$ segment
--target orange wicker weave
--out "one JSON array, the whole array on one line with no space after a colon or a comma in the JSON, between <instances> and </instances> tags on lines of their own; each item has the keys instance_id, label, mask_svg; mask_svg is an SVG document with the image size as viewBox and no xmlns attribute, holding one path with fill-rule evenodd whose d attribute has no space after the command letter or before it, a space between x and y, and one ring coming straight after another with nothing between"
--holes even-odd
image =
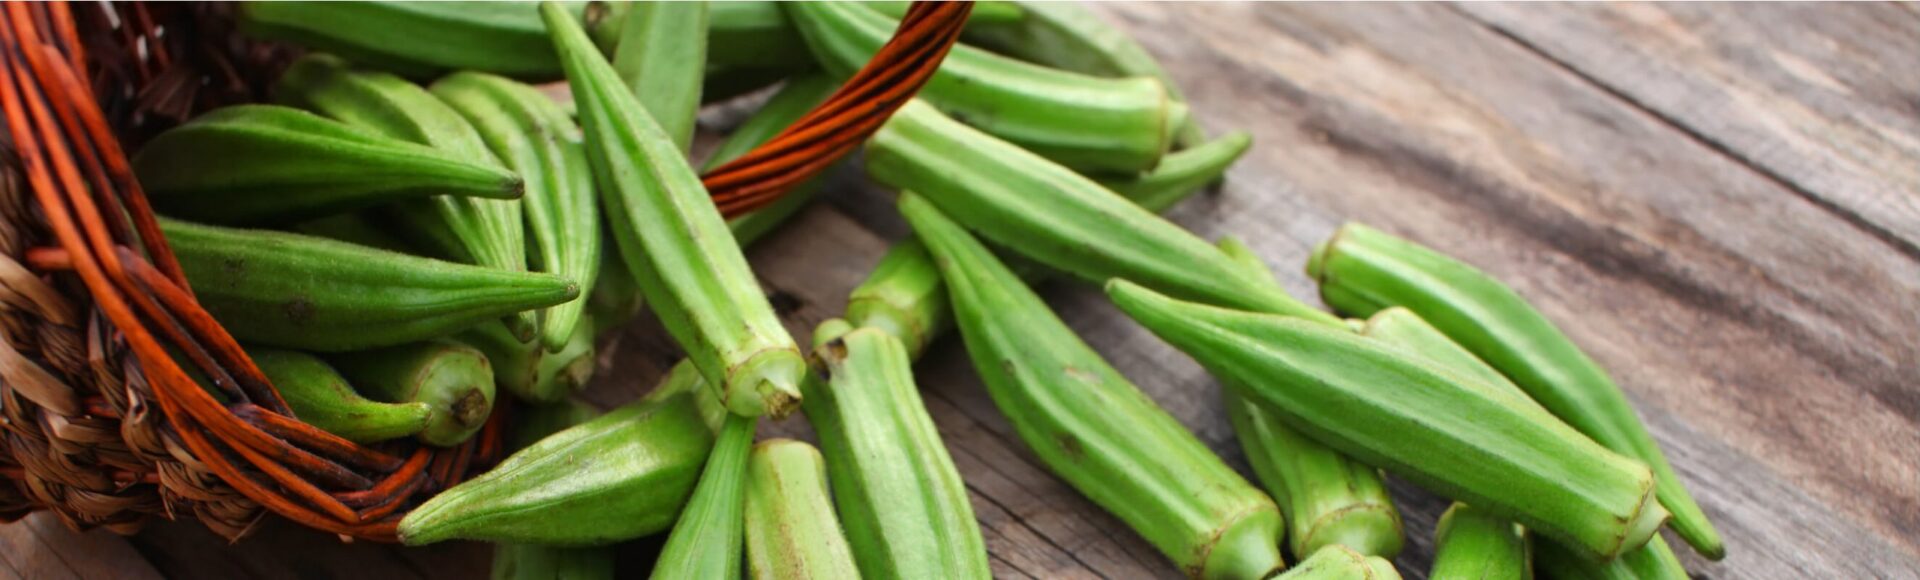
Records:
<instances>
[{"instance_id":1,"label":"orange wicker weave","mask_svg":"<svg viewBox=\"0 0 1920 580\"><path fill-rule=\"evenodd\" d=\"M457 448L437 449L407 441L360 446L299 422L230 335L197 304L127 163L127 146L210 107L255 100L292 51L243 39L231 31L220 4L113 5L5 2L0 11L0 100L8 139L0 142L0 522L48 509L75 528L101 527L130 534L149 516L197 518L222 536L238 540L267 512L347 537L391 542L396 521L421 499L491 465L499 456L508 405L500 405L481 433ZM854 149L928 79L957 37L971 3L915 3L891 42L827 101L770 142L704 177L722 211L732 216L766 204ZM193 381L183 362L208 379L219 398Z\"/></svg>"}]
</instances>

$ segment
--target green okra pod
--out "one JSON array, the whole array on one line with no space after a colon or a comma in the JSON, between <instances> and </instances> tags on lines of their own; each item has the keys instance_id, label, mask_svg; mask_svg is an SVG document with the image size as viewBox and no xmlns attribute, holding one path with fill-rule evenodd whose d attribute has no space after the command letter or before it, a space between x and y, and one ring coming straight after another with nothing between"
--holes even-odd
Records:
<instances>
[{"instance_id":1,"label":"green okra pod","mask_svg":"<svg viewBox=\"0 0 1920 580\"><path fill-rule=\"evenodd\" d=\"M614 576L614 554L610 547L563 547L518 543L499 543L494 546L490 577L494 580L611 580ZM588 421L599 414L592 407L576 402L561 402L552 404L528 406L514 416L511 442L514 449L526 448L554 433Z\"/></svg>"},{"instance_id":2,"label":"green okra pod","mask_svg":"<svg viewBox=\"0 0 1920 580\"><path fill-rule=\"evenodd\" d=\"M634 2L627 7L616 49L612 52L611 63L619 77L682 152L688 151L693 136L707 59L709 20L709 2L700 0L685 2Z\"/></svg>"},{"instance_id":3,"label":"green okra pod","mask_svg":"<svg viewBox=\"0 0 1920 580\"><path fill-rule=\"evenodd\" d=\"M805 70L813 66L814 62L803 39L776 2L760 0L732 0L712 3L708 29L709 57L714 64L729 67L753 67L779 71L781 75ZM1010 2L988 1L976 3L967 23L969 28L999 26L1017 22L1024 16L1024 10ZM618 50L619 33L631 8L623 3L613 5L604 18L589 23L590 33L603 52L613 54ZM865 4L895 19L903 17L910 3L902 1L878 1Z\"/></svg>"},{"instance_id":4,"label":"green okra pod","mask_svg":"<svg viewBox=\"0 0 1920 580\"><path fill-rule=\"evenodd\" d=\"M959 123L916 101L901 108L873 137L867 149L868 172L883 183L920 194L953 218L988 240L1044 264L1094 282L1122 276L1182 297L1238 308L1292 315L1332 324L1339 320L1289 296L1270 280L1245 271L1211 245L1166 220L1062 166Z\"/></svg>"},{"instance_id":5,"label":"green okra pod","mask_svg":"<svg viewBox=\"0 0 1920 580\"><path fill-rule=\"evenodd\" d=\"M1432 490L1523 523L1536 533L1562 540L1597 559L1608 559L1645 543L1668 515L1652 496L1652 477L1646 466L1597 445L1515 394L1450 372L1424 359L1334 326L1266 314L1231 310L1176 300L1118 278L1107 285L1109 297L1131 317L1202 364L1240 394L1263 403L1291 427L1358 460L1382 468Z\"/></svg>"},{"instance_id":6,"label":"green okra pod","mask_svg":"<svg viewBox=\"0 0 1920 580\"><path fill-rule=\"evenodd\" d=\"M910 237L893 245L873 271L850 295L846 318L856 326L881 328L893 334L905 344L911 358L916 358L936 336L944 333L951 324L950 308L937 268L921 242ZM1219 137L1204 145L1168 155L1159 167L1134 179L1106 184L1116 192L1151 212L1162 212L1220 177L1228 167L1244 153L1250 144L1250 137L1243 131ZM1036 280L1028 272L1039 272L1026 261L1009 263L1023 279Z\"/></svg>"},{"instance_id":7,"label":"green okra pod","mask_svg":"<svg viewBox=\"0 0 1920 580\"><path fill-rule=\"evenodd\" d=\"M323 54L309 54L294 62L275 84L276 99L386 136L426 145L476 164L505 168L469 121L423 88L391 74L353 69L339 58ZM525 271L527 267L522 207L519 199L482 199L444 195L382 208L381 214L400 225L396 230L437 255L457 261L513 271ZM508 317L509 329L526 341L534 337L537 312L525 311Z\"/></svg>"},{"instance_id":8,"label":"green okra pod","mask_svg":"<svg viewBox=\"0 0 1920 580\"><path fill-rule=\"evenodd\" d=\"M715 440L712 451L701 471L698 483L676 522L657 560L651 577L663 580L693 579L700 580L736 579L740 577L745 521L745 491L748 462L758 419L729 413Z\"/></svg>"},{"instance_id":9,"label":"green okra pod","mask_svg":"<svg viewBox=\"0 0 1920 580\"><path fill-rule=\"evenodd\" d=\"M1012 4L1020 9L1021 18L1001 25L969 27L964 34L969 42L1015 58L1054 68L1102 77L1149 77L1160 81L1172 99L1185 102L1177 84L1150 53L1127 33L1109 24L1106 19L1079 3L1020 0ZM1189 120L1176 139L1182 147L1197 145L1206 138L1197 124Z\"/></svg>"},{"instance_id":10,"label":"green okra pod","mask_svg":"<svg viewBox=\"0 0 1920 580\"><path fill-rule=\"evenodd\" d=\"M1228 389L1222 395L1238 440L1256 476L1278 504L1288 527L1289 548L1297 558L1304 558L1329 545L1341 545L1366 555L1393 558L1404 543L1401 517L1387 491L1381 473L1295 431L1259 404ZM1247 271L1271 279L1272 272L1240 239L1228 236L1217 242L1221 252L1242 265Z\"/></svg>"},{"instance_id":11,"label":"green okra pod","mask_svg":"<svg viewBox=\"0 0 1920 580\"><path fill-rule=\"evenodd\" d=\"M334 352L395 345L447 335L492 318L573 300L580 292L572 281L545 274L503 271L412 256L299 234L198 225L162 218L160 224L188 277L200 304L241 341L306 350Z\"/></svg>"},{"instance_id":12,"label":"green okra pod","mask_svg":"<svg viewBox=\"0 0 1920 580\"><path fill-rule=\"evenodd\" d=\"M1509 287L1468 265L1414 243L1359 224L1348 224L1314 251L1307 273L1319 281L1323 299L1337 310L1362 317L1389 306L1406 306L1510 379L1551 412L1603 446L1649 464L1657 476L1659 501L1674 514L1670 526L1698 552L1713 560L1724 556L1725 547L1717 532L1680 481L1625 395L1604 370L1552 323Z\"/></svg>"},{"instance_id":13,"label":"green okra pod","mask_svg":"<svg viewBox=\"0 0 1920 580\"><path fill-rule=\"evenodd\" d=\"M410 545L429 544L455 538L565 546L601 545L660 532L671 526L692 492L714 442L714 431L725 412L700 383L699 374L688 364L677 365L648 397L546 438L506 458L493 469L433 497L407 515L398 526L399 539Z\"/></svg>"},{"instance_id":14,"label":"green okra pod","mask_svg":"<svg viewBox=\"0 0 1920 580\"><path fill-rule=\"evenodd\" d=\"M532 87L502 77L463 71L436 81L429 90L468 120L495 155L526 181L522 207L536 270L564 276L590 289L597 281L602 249L597 201L580 129L558 104ZM539 322L539 343L549 352L561 349L573 333L585 308L585 301L574 301L548 309Z\"/></svg>"},{"instance_id":15,"label":"green okra pod","mask_svg":"<svg viewBox=\"0 0 1920 580\"><path fill-rule=\"evenodd\" d=\"M1644 547L1623 554L1610 562L1598 563L1561 545L1548 541L1536 542L1538 568L1547 576L1556 580L1686 580L1690 578L1679 559L1665 540L1657 533Z\"/></svg>"},{"instance_id":16,"label":"green okra pod","mask_svg":"<svg viewBox=\"0 0 1920 580\"><path fill-rule=\"evenodd\" d=\"M1134 174L1154 168L1169 149L1172 135L1186 121L1186 106L1170 99L1163 85L1151 78L1108 79L1047 68L996 55L966 45L955 45L918 95L932 106L1046 158L1082 170ZM824 2L783 4L824 69L845 78L873 57L891 35L898 23L856 2Z\"/></svg>"},{"instance_id":17,"label":"green okra pod","mask_svg":"<svg viewBox=\"0 0 1920 580\"><path fill-rule=\"evenodd\" d=\"M902 194L899 208L934 255L949 289L957 322L969 353L992 398L1019 435L1049 469L1135 530L1194 578L1264 578L1284 567L1279 550L1281 523L1277 507L1076 336L1027 286L983 245L915 193Z\"/></svg>"},{"instance_id":18,"label":"green okra pod","mask_svg":"<svg viewBox=\"0 0 1920 580\"><path fill-rule=\"evenodd\" d=\"M236 13L240 29L249 36L292 43L348 57L357 63L416 78L432 77L449 70L472 70L533 79L556 79L562 71L533 2L426 2L380 1L329 2L295 1L252 1L242 3ZM577 18L587 2L569 2L569 11Z\"/></svg>"},{"instance_id":19,"label":"green okra pod","mask_svg":"<svg viewBox=\"0 0 1920 580\"><path fill-rule=\"evenodd\" d=\"M427 402L384 403L363 397L335 370L317 357L303 352L265 348L249 348L247 353L301 421L346 439L361 443L370 443L420 434L426 429L435 409Z\"/></svg>"},{"instance_id":20,"label":"green okra pod","mask_svg":"<svg viewBox=\"0 0 1920 580\"><path fill-rule=\"evenodd\" d=\"M806 443L789 439L772 439L755 444L748 461L744 503L745 521L745 545L748 577L758 580L855 579L861 577L829 496L826 466L820 452Z\"/></svg>"},{"instance_id":21,"label":"green okra pod","mask_svg":"<svg viewBox=\"0 0 1920 580\"><path fill-rule=\"evenodd\" d=\"M547 3L542 8L572 86L606 216L622 255L652 309L730 410L746 416L784 416L799 404L798 382L805 371L805 360L773 311L704 186L674 144L620 80L574 20L559 5Z\"/></svg>"},{"instance_id":22,"label":"green okra pod","mask_svg":"<svg viewBox=\"0 0 1920 580\"><path fill-rule=\"evenodd\" d=\"M360 392L370 398L393 403L425 402L432 408L425 427L417 436L427 444L443 447L457 445L473 435L483 426L492 410L495 393L491 368L484 354L464 344L443 339L329 356L329 361Z\"/></svg>"},{"instance_id":23,"label":"green okra pod","mask_svg":"<svg viewBox=\"0 0 1920 580\"><path fill-rule=\"evenodd\" d=\"M484 322L457 334L453 338L482 352L489 361L497 390L503 391L530 402L551 402L553 398L537 397L534 392L538 374L547 353L538 342L523 342L498 321Z\"/></svg>"},{"instance_id":24,"label":"green okra pod","mask_svg":"<svg viewBox=\"0 0 1920 580\"><path fill-rule=\"evenodd\" d=\"M414 143L363 130L293 108L269 105L241 105L217 109L156 137L132 159L133 169L160 212L172 216L211 223L242 224L299 220L405 200L416 200L442 194L506 199L521 196L521 180L511 172Z\"/></svg>"},{"instance_id":25,"label":"green okra pod","mask_svg":"<svg viewBox=\"0 0 1920 580\"><path fill-rule=\"evenodd\" d=\"M1317 551L1285 573L1276 576L1274 580L1397 580L1401 578L1390 562L1377 556L1369 556L1340 545L1331 545Z\"/></svg>"},{"instance_id":26,"label":"green okra pod","mask_svg":"<svg viewBox=\"0 0 1920 580\"><path fill-rule=\"evenodd\" d=\"M1530 580L1534 577L1530 544L1524 528L1506 517L1490 514L1457 501L1440 518L1436 531L1435 551L1428 578L1435 580Z\"/></svg>"},{"instance_id":27,"label":"green okra pod","mask_svg":"<svg viewBox=\"0 0 1920 580\"><path fill-rule=\"evenodd\" d=\"M836 319L822 324L815 336L815 354L820 378L802 383L806 398L802 408L818 436L832 486L833 496L861 575L874 578L991 578L987 552L963 482L917 392L908 351L895 336L877 328L852 329L847 322Z\"/></svg>"}]
</instances>

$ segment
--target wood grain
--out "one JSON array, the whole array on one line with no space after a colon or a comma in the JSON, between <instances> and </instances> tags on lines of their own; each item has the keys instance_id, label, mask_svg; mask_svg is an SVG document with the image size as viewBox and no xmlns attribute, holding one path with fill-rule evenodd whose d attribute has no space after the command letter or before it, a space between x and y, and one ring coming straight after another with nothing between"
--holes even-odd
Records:
<instances>
[{"instance_id":1,"label":"wood grain","mask_svg":"<svg viewBox=\"0 0 1920 580\"><path fill-rule=\"evenodd\" d=\"M1251 243L1297 296L1314 295L1300 268L1310 248L1347 219L1366 222L1459 256L1514 286L1614 373L1728 542L1729 559L1711 564L1686 553L1690 570L1702 578L1920 578L1920 362L1920 137L1920 72L1913 65L1920 14L1909 5L1806 6L1126 4L1096 6L1164 60L1207 127L1253 131L1256 146L1232 172L1224 190L1177 206L1170 217L1209 239L1231 233ZM999 578L1177 578L1176 569L1137 535L1042 469L986 395L956 339L940 339L915 369L927 406L966 482ZM472 577L484 574L488 549L475 543L408 549L337 541L275 520L235 548L190 523L157 523L129 542L151 569L165 577ZM795 337L844 309L845 295L904 230L886 193L846 168L834 173L823 200L748 254ZM1196 365L1130 322L1086 284L1056 283L1041 289L1063 319L1118 368L1238 470L1246 468L1218 400L1219 386ZM584 398L609 407L641 395L679 355L656 323L638 320L602 348L598 378ZM1435 521L1447 500L1393 480L1410 536L1398 563L1407 578L1425 578ZM0 527L0 577L96 577L56 567L59 551L22 525ZM622 574L641 574L658 540L620 545ZM803 418L763 426L762 435L812 438Z\"/></svg>"}]
</instances>

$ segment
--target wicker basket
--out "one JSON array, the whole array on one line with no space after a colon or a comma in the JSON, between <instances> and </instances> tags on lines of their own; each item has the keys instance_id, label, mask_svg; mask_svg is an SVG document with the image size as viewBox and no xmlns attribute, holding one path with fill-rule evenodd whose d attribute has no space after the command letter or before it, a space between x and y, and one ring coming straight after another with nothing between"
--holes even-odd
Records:
<instances>
[{"instance_id":1,"label":"wicker basket","mask_svg":"<svg viewBox=\"0 0 1920 580\"><path fill-rule=\"evenodd\" d=\"M0 438L0 522L49 509L75 529L101 527L132 534L149 515L197 518L222 536L238 540L267 512L346 537L392 542L396 522L411 506L497 461L510 405L501 404L480 434L457 448L429 448L405 440L362 447L299 422L237 344L196 302L128 166L126 152L156 133L212 107L256 100L295 50L250 41L234 33L225 4L47 4L6 2L0 13L0 93L9 140L0 140ZM971 3L916 3L891 41L832 97L773 140L703 177L722 211L732 216L766 204L856 147L929 78L957 37ZM225 403L197 385L169 350L212 381Z\"/></svg>"}]
</instances>

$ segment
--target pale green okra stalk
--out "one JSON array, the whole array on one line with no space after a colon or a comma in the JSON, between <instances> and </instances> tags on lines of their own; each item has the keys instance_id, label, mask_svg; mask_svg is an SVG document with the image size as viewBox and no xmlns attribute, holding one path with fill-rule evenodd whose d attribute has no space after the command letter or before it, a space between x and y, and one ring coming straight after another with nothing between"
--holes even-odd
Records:
<instances>
[{"instance_id":1,"label":"pale green okra stalk","mask_svg":"<svg viewBox=\"0 0 1920 580\"><path fill-rule=\"evenodd\" d=\"M1349 223L1314 252L1307 273L1319 281L1323 299L1336 310L1363 317L1388 306L1406 306L1507 377L1554 414L1601 445L1649 464L1657 476L1659 501L1674 514L1670 526L1699 553L1713 560L1723 557L1726 549L1716 530L1678 478L1622 390L1601 367L1546 318L1509 287L1473 267L1425 247L1357 223Z\"/></svg>"},{"instance_id":2,"label":"pale green okra stalk","mask_svg":"<svg viewBox=\"0 0 1920 580\"><path fill-rule=\"evenodd\" d=\"M1531 547L1524 528L1508 518L1487 513L1457 501L1440 518L1436 531L1435 553L1428 577L1433 580L1533 580Z\"/></svg>"},{"instance_id":3,"label":"pale green okra stalk","mask_svg":"<svg viewBox=\"0 0 1920 580\"><path fill-rule=\"evenodd\" d=\"M1043 264L1099 284L1115 276L1135 280L1174 295L1237 308L1291 315L1336 325L1339 319L1288 296L1269 279L1247 272L1209 243L1071 170L953 120L917 100L902 107L873 137L867 149L867 171L882 183L921 194L948 215L986 239Z\"/></svg>"},{"instance_id":4,"label":"pale green okra stalk","mask_svg":"<svg viewBox=\"0 0 1920 580\"><path fill-rule=\"evenodd\" d=\"M431 408L425 427L416 437L430 445L449 447L465 441L484 425L494 403L495 387L490 365L485 355L473 348L449 339L435 340L329 356L328 362L347 378L356 390L369 398L390 403L424 402Z\"/></svg>"},{"instance_id":5,"label":"pale green okra stalk","mask_svg":"<svg viewBox=\"0 0 1920 580\"><path fill-rule=\"evenodd\" d=\"M802 384L806 397L803 410L820 438L836 506L861 574L871 578L990 578L991 574L986 549L963 482L921 400L913 378L908 351L894 335L877 328L854 329L846 322L835 318L821 324L814 337L817 376Z\"/></svg>"},{"instance_id":6,"label":"pale green okra stalk","mask_svg":"<svg viewBox=\"0 0 1920 580\"><path fill-rule=\"evenodd\" d=\"M692 495L679 515L655 565L651 577L660 580L731 580L740 578L745 526L745 500L748 463L758 419L729 413L721 428Z\"/></svg>"},{"instance_id":7,"label":"pale green okra stalk","mask_svg":"<svg viewBox=\"0 0 1920 580\"><path fill-rule=\"evenodd\" d=\"M659 2L645 1L628 3L622 20L618 42L612 53L611 63L615 72L683 153L689 149L693 137L707 60L709 20L709 2L700 0L684 2Z\"/></svg>"},{"instance_id":8,"label":"pale green okra stalk","mask_svg":"<svg viewBox=\"0 0 1920 580\"><path fill-rule=\"evenodd\" d=\"M566 277L589 289L597 282L602 249L598 208L580 129L556 103L532 87L506 78L480 73L464 72L452 74L434 83L429 90L466 118L504 165L521 175L525 183L522 211L533 248L530 261L533 269ZM539 322L539 343L548 353L561 349L577 327L587 302L574 301L547 309Z\"/></svg>"},{"instance_id":9,"label":"pale green okra stalk","mask_svg":"<svg viewBox=\"0 0 1920 580\"><path fill-rule=\"evenodd\" d=\"M1274 580L1397 580L1401 578L1390 562L1377 556L1369 556L1340 545L1330 545L1317 551L1284 573L1276 576Z\"/></svg>"},{"instance_id":10,"label":"pale green okra stalk","mask_svg":"<svg viewBox=\"0 0 1920 580\"><path fill-rule=\"evenodd\" d=\"M1024 283L979 242L921 197L905 192L899 208L934 254L951 295L955 317L970 354L994 401L1022 439L1049 469L1126 523L1194 578L1264 578L1282 568L1280 512L1263 492L1257 490L1076 336Z\"/></svg>"},{"instance_id":11,"label":"pale green okra stalk","mask_svg":"<svg viewBox=\"0 0 1920 580\"><path fill-rule=\"evenodd\" d=\"M826 466L820 452L806 443L789 439L772 439L755 444L748 461L745 501L745 539L748 577L760 580L856 579L861 577L829 496Z\"/></svg>"},{"instance_id":12,"label":"pale green okra stalk","mask_svg":"<svg viewBox=\"0 0 1920 580\"><path fill-rule=\"evenodd\" d=\"M371 443L419 434L426 429L435 409L427 402L386 403L364 398L335 370L317 357L304 352L266 348L248 348L247 353L299 420L345 439L361 443Z\"/></svg>"},{"instance_id":13,"label":"pale green okra stalk","mask_svg":"<svg viewBox=\"0 0 1920 580\"><path fill-rule=\"evenodd\" d=\"M1042 156L1077 169L1132 175L1154 168L1169 149L1173 133L1186 122L1187 106L1171 99L1159 81L1149 78L1101 78L1030 64L964 45L955 45L917 95L931 105ZM899 24L865 6L850 2L786 3L784 7L824 69L842 77L850 76L882 47Z\"/></svg>"},{"instance_id":14,"label":"pale green okra stalk","mask_svg":"<svg viewBox=\"0 0 1920 580\"><path fill-rule=\"evenodd\" d=\"M1291 427L1360 461L1382 468L1429 489L1519 521L1534 532L1560 540L1601 561L1646 543L1668 515L1652 496L1652 477L1645 465L1602 448L1513 393L1447 371L1437 365L1339 327L1266 314L1236 311L1173 299L1118 278L1106 287L1117 306L1156 334L1192 356L1230 387L1263 403Z\"/></svg>"},{"instance_id":15,"label":"pale green okra stalk","mask_svg":"<svg viewBox=\"0 0 1920 580\"><path fill-rule=\"evenodd\" d=\"M1304 558L1329 545L1341 545L1367 555L1392 558L1404 545L1402 521L1378 469L1360 463L1292 429L1258 403L1227 389L1222 395L1238 440L1259 481L1280 507L1288 528L1289 547L1296 558ZM1271 280L1272 272L1238 237L1223 237L1217 244L1222 252L1250 272Z\"/></svg>"},{"instance_id":16,"label":"pale green okra stalk","mask_svg":"<svg viewBox=\"0 0 1920 580\"><path fill-rule=\"evenodd\" d=\"M573 88L607 219L632 274L653 310L730 410L744 416L784 416L799 404L797 385L807 364L778 320L706 190L677 147L629 91L572 18L556 3L541 6Z\"/></svg>"}]
</instances>

